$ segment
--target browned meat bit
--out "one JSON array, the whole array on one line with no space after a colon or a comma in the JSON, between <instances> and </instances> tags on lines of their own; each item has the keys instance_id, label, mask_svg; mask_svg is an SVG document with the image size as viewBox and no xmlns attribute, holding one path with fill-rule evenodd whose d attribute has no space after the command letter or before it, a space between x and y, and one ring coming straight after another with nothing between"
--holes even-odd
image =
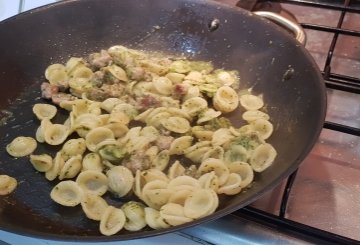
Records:
<instances>
[{"instance_id":1,"label":"browned meat bit","mask_svg":"<svg viewBox=\"0 0 360 245\"><path fill-rule=\"evenodd\" d=\"M58 105L63 101L71 101L76 99L76 97L70 94L59 92L60 93L53 94L51 98L53 103Z\"/></svg>"},{"instance_id":2,"label":"browned meat bit","mask_svg":"<svg viewBox=\"0 0 360 245\"><path fill-rule=\"evenodd\" d=\"M110 65L112 61L112 57L110 56L106 50L101 50L101 52L99 53L94 53L89 55L89 61L90 65L96 68L101 68Z\"/></svg>"},{"instance_id":3,"label":"browned meat bit","mask_svg":"<svg viewBox=\"0 0 360 245\"><path fill-rule=\"evenodd\" d=\"M160 135L162 136L159 136L155 142L156 146L158 147L160 151L163 150L169 149L171 144L174 140L174 137L170 136L166 136Z\"/></svg>"},{"instance_id":4,"label":"browned meat bit","mask_svg":"<svg viewBox=\"0 0 360 245\"><path fill-rule=\"evenodd\" d=\"M174 88L174 92L175 94L184 95L187 93L189 86L185 84L176 84Z\"/></svg>"},{"instance_id":5,"label":"browned meat bit","mask_svg":"<svg viewBox=\"0 0 360 245\"><path fill-rule=\"evenodd\" d=\"M145 70L143 69L145 68L139 67L127 67L127 73L130 79L134 80L139 81L143 80L146 74Z\"/></svg>"},{"instance_id":6,"label":"browned meat bit","mask_svg":"<svg viewBox=\"0 0 360 245\"><path fill-rule=\"evenodd\" d=\"M137 104L138 109L141 110L146 110L153 107L159 107L161 105L161 101L153 96L149 95L146 95L136 98Z\"/></svg>"},{"instance_id":7,"label":"browned meat bit","mask_svg":"<svg viewBox=\"0 0 360 245\"><path fill-rule=\"evenodd\" d=\"M102 101L108 98L117 98L121 97L124 92L125 88L124 85L120 83L115 83L117 84L104 84L99 88L93 88L88 91L87 91L86 95L88 99L98 101Z\"/></svg>"},{"instance_id":8,"label":"browned meat bit","mask_svg":"<svg viewBox=\"0 0 360 245\"><path fill-rule=\"evenodd\" d=\"M131 155L128 159L124 159L122 163L122 165L126 167L135 175L137 170L141 170L140 171L149 169L151 167L151 163L149 157L143 152L136 152L136 153Z\"/></svg>"},{"instance_id":9,"label":"browned meat bit","mask_svg":"<svg viewBox=\"0 0 360 245\"><path fill-rule=\"evenodd\" d=\"M95 71L93 75L89 82L95 87L101 87L103 83L104 75L105 74L101 71Z\"/></svg>"},{"instance_id":10,"label":"browned meat bit","mask_svg":"<svg viewBox=\"0 0 360 245\"><path fill-rule=\"evenodd\" d=\"M50 99L53 95L58 93L59 91L59 87L55 85L51 85L50 83L45 82L41 84L41 89L42 95L41 95L43 98Z\"/></svg>"}]
</instances>

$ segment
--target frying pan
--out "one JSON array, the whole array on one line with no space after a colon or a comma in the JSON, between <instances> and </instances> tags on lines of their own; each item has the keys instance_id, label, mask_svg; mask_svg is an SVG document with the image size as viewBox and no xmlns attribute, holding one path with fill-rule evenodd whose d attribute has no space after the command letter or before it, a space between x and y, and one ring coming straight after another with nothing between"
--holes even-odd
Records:
<instances>
[{"instance_id":1,"label":"frying pan","mask_svg":"<svg viewBox=\"0 0 360 245\"><path fill-rule=\"evenodd\" d=\"M3 119L0 128L0 173L15 177L19 183L17 189L10 195L0 197L0 229L28 236L57 240L73 240L104 241L133 239L162 234L186 228L219 218L249 204L279 183L296 169L312 148L318 137L324 121L326 106L326 96L323 81L315 63L308 53L288 32L266 20L244 10L208 1L182 0L90 0L84 1L75 0L56 3L21 14L0 23L0 92L0 107ZM34 170L27 158L13 159L5 153L5 146L14 138L20 135L33 136L39 123L31 112L32 106L36 103L44 102L40 97L39 86L44 80L43 72L50 63L65 62L70 56L83 56L118 44L138 49L162 51L169 54L186 55L190 59L211 60L215 66L238 70L241 78L241 89L252 88L253 94L262 94L275 131L268 141L277 149L278 155L273 165L265 171L256 175L252 187L239 195L221 198L218 210L210 216L182 225L163 230L155 230L147 229L136 232L122 231L116 235L109 237L101 236L98 230L98 223L87 219L79 207L69 208L59 206L50 199L49 194L56 181L50 182ZM36 153L53 152L58 149L40 144ZM239 111L228 116L237 126L241 121L241 115ZM106 198L112 205L119 206L126 200L117 200L110 196ZM209 31L209 24L216 18L219 25Z\"/></svg>"}]
</instances>

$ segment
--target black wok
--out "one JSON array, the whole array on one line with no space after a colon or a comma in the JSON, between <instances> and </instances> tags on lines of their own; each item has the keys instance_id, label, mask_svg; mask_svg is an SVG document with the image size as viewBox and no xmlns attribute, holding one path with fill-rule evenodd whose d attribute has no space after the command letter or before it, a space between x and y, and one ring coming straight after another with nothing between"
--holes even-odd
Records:
<instances>
[{"instance_id":1,"label":"black wok","mask_svg":"<svg viewBox=\"0 0 360 245\"><path fill-rule=\"evenodd\" d=\"M161 234L192 226L219 218L236 210L252 202L281 181L296 169L309 152L318 138L324 120L326 105L324 83L315 63L304 47L283 29L246 11L207 1L177 0L89 0L77 1L66 1L36 9L11 18L0 23L0 107L3 120L8 122L0 127L0 173L13 176L20 182L14 193L0 197L0 229L24 235L59 240L119 240L132 239ZM64 62L71 56L81 56L118 44L148 50L158 50L173 54L185 54L191 59L212 60L217 67L238 70L241 77L241 88L252 88L254 94L263 94L267 110L275 127L275 132L269 140L279 153L274 164L264 172L256 175L253 187L243 193L223 199L217 211L209 216L184 225L164 230L145 230L131 233L124 231L110 237L101 236L98 230L98 223L87 219L80 208L71 208L61 207L50 199L49 192L56 183L47 181L42 174L36 172L26 158L16 159L9 157L5 151L5 146L15 137L20 135L34 136L38 123L31 111L33 104L41 102L39 90L45 68L51 63ZM220 24L217 30L209 31L208 24L213 18L217 18ZM54 151L54 149L40 144L36 152ZM230 116L234 123L240 123L240 113L234 113ZM120 202L110 198L109 201L118 206ZM5 110L12 112L14 116L9 116Z\"/></svg>"}]
</instances>

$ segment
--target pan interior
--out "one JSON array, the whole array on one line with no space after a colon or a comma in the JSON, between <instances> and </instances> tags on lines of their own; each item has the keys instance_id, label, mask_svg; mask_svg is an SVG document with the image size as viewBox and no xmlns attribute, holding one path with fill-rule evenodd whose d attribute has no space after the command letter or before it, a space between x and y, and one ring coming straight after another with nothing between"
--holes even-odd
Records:
<instances>
[{"instance_id":1,"label":"pan interior","mask_svg":"<svg viewBox=\"0 0 360 245\"><path fill-rule=\"evenodd\" d=\"M66 1L25 13L0 23L0 40L2 57L0 61L0 116L9 118L0 127L0 173L13 176L18 180L19 184L15 192L8 196L0 198L0 229L32 236L63 240L121 240L138 238L172 231L218 218L246 205L253 201L267 190L273 187L297 168L314 144L322 127L325 111L325 97L324 86L318 69L310 56L289 34L270 23L241 10L206 1L175 0L171 1L161 0L90 0L86 1ZM47 181L42 174L35 172L27 158L13 159L6 154L5 147L14 138L20 135L33 137L39 124L32 113L32 105L45 102L40 98L40 85L44 80L43 72L50 63L62 63L72 56L83 56L118 44L137 49L159 51L170 54L183 55L195 60L211 60L217 68L234 69L239 71L241 79L241 89L252 88L253 94L262 94L275 131L269 142L278 150L278 156L274 165L261 174L257 174L253 186L245 192L222 200L218 211L213 215L181 226L161 231L148 230L130 233L125 231L111 237L102 237L98 231L98 223L86 218L80 208L66 208L55 205L49 196L50 189L57 183ZM233 122L239 125L242 111L237 111L228 115ZM215 18L219 20L219 28L211 33L207 25ZM55 152L54 147L39 145L37 152ZM120 205L118 201L107 197L115 205ZM60 115L56 120L61 121L64 115ZM283 76L290 71L291 76Z\"/></svg>"}]
</instances>

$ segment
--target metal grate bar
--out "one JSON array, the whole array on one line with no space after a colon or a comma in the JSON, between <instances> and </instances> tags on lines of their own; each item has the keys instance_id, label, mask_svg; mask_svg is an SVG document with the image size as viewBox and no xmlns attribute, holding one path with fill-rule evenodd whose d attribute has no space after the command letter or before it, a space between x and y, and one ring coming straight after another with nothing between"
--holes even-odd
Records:
<instances>
[{"instance_id":1,"label":"metal grate bar","mask_svg":"<svg viewBox=\"0 0 360 245\"><path fill-rule=\"evenodd\" d=\"M334 51L339 35L339 34L337 31L334 35L334 36L330 45L324 68L324 73L323 75L326 80L328 80L330 75L331 69L331 63ZM338 29L340 29L343 23L345 15L345 10L342 10L337 26ZM344 5L347 6L349 5L350 1L351 0L345 0L345 1Z\"/></svg>"},{"instance_id":2,"label":"metal grate bar","mask_svg":"<svg viewBox=\"0 0 360 245\"><path fill-rule=\"evenodd\" d=\"M291 189L296 178L297 172L299 170L297 170L289 176L285 187L283 195L281 201L279 216L282 218L284 218L285 217L288 201L290 195Z\"/></svg>"},{"instance_id":3,"label":"metal grate bar","mask_svg":"<svg viewBox=\"0 0 360 245\"><path fill-rule=\"evenodd\" d=\"M297 5L301 5L303 6L319 8L326 9L334 10L343 11L354 13L356 13L360 12L360 8L348 5L344 6L333 4L333 1L328 1L327 3L310 1L300 0L273 0L270 2L287 3ZM260 0L262 1L257 1L260 2L265 2L268 0Z\"/></svg>"},{"instance_id":4,"label":"metal grate bar","mask_svg":"<svg viewBox=\"0 0 360 245\"><path fill-rule=\"evenodd\" d=\"M327 122L324 123L324 128L332 130L337 131L344 133L349 134L356 136L360 136L360 128L357 128L344 125L332 122L325 121Z\"/></svg>"},{"instance_id":5,"label":"metal grate bar","mask_svg":"<svg viewBox=\"0 0 360 245\"><path fill-rule=\"evenodd\" d=\"M352 36L360 37L360 31L359 31L344 29L336 27L332 27L320 25L304 23L301 23L301 26L306 29L316 30L319 31L335 33L340 34Z\"/></svg>"},{"instance_id":6,"label":"metal grate bar","mask_svg":"<svg viewBox=\"0 0 360 245\"><path fill-rule=\"evenodd\" d=\"M319 229L284 218L281 218L276 215L271 214L252 207L245 207L235 212L235 214L258 223L263 224L267 226L275 227L276 229L280 229L301 238L315 242L315 244L338 244L336 245L345 244L358 244L358 241L342 236Z\"/></svg>"},{"instance_id":7,"label":"metal grate bar","mask_svg":"<svg viewBox=\"0 0 360 245\"><path fill-rule=\"evenodd\" d=\"M335 89L352 93L360 94L360 79L343 75L331 73L328 79L325 83L328 88Z\"/></svg>"}]
</instances>

